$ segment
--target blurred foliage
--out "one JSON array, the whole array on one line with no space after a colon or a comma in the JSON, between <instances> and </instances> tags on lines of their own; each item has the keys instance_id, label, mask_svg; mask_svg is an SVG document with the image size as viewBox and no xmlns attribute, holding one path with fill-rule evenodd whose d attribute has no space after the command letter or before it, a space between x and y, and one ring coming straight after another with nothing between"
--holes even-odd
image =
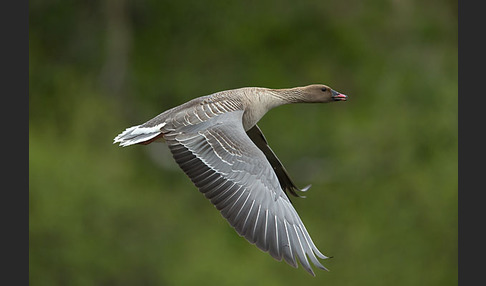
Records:
<instances>
[{"instance_id":1,"label":"blurred foliage","mask_svg":"<svg viewBox=\"0 0 486 286\"><path fill-rule=\"evenodd\" d=\"M457 2L433 0L255 1L127 1L31 0L29 4L29 113L29 220L29 276L31 285L302 285L457 285ZM270 144L300 186L313 185L306 199L293 199L294 204L318 247L333 258L323 262L331 272L318 271L316 277L277 261L248 243L234 231L177 167L163 144L122 148L112 145L113 138L127 127L142 123L163 111L193 98L222 90L247 86L282 88L311 84L324 83L349 96L349 102L321 105L306 104L283 106L272 111L259 123Z\"/></svg>"}]
</instances>

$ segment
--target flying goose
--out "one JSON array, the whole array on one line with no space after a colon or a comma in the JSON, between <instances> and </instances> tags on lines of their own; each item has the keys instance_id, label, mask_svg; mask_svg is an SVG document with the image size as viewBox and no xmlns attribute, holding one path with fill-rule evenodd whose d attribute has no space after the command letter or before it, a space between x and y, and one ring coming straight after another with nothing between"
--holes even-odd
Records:
<instances>
[{"instance_id":1,"label":"flying goose","mask_svg":"<svg viewBox=\"0 0 486 286\"><path fill-rule=\"evenodd\" d=\"M130 127L114 138L114 142L122 146L151 143L155 141L165 141L177 163L205 197L211 201L240 236L244 236L250 242L279 261L283 259L290 265L297 268L297 260L311 275L316 276L307 258L318 268L327 270L316 257L323 259L328 258L318 250L289 199L288 193L298 197L297 191L306 191L310 186L300 190L292 181L283 165L270 148L262 132L256 124L268 110L281 105L292 103L322 103L347 100L347 96L321 84L313 84L308 86L283 89L273 89L257 87L248 87L218 92L213 94L196 98L166 111L140 125Z\"/></svg>"}]
</instances>

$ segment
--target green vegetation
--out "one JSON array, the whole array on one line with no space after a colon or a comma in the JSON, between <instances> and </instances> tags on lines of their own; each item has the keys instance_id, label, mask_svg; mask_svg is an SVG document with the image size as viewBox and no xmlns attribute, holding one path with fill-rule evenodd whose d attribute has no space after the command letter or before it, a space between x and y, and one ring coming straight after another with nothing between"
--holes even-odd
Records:
<instances>
[{"instance_id":1,"label":"green vegetation","mask_svg":"<svg viewBox=\"0 0 486 286\"><path fill-rule=\"evenodd\" d=\"M362 1L246 1L236 4L229 1L89 1L31 0L29 4L29 73L30 77L29 118L29 278L32 285L301 285L457 285L457 145L457 1L382 0ZM122 148L112 145L113 138L127 127L142 123L165 110L195 97L222 90L247 86L283 88L322 82L349 96L348 103L286 105L272 111L259 123L270 144L299 186L313 184L305 199L292 199L320 251L334 258L324 261L330 272L317 271L317 277L274 260L238 235L177 167L163 144Z\"/></svg>"}]
</instances>

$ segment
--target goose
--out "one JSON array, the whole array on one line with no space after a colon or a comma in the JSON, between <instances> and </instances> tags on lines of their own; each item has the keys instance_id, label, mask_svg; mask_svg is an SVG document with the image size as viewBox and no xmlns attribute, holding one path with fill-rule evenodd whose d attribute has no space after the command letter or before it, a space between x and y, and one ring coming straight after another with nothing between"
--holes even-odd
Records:
<instances>
[{"instance_id":1,"label":"goose","mask_svg":"<svg viewBox=\"0 0 486 286\"><path fill-rule=\"evenodd\" d=\"M299 197L297 191L307 191L310 185L302 189L297 188L283 165L269 146L257 123L269 110L281 105L295 103L326 103L336 101L346 101L348 97L323 84L313 84L308 86L280 89L274 89L259 87L247 87L223 91L196 98L166 111L142 124L130 127L114 138L114 143L124 146L139 144L145 145L157 141L166 142L176 162L199 190L221 213L238 234L279 261L284 260L294 268L298 267L297 260L306 271L315 276L308 259L319 269L327 270L317 258L324 259L330 258L321 253L315 245L289 198L289 194Z\"/></svg>"}]
</instances>

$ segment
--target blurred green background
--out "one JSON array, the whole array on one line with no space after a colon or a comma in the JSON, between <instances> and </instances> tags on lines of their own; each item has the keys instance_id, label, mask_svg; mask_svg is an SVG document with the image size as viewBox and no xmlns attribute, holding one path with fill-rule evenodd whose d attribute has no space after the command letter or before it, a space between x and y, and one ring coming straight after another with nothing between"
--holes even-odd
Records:
<instances>
[{"instance_id":1,"label":"blurred green background","mask_svg":"<svg viewBox=\"0 0 486 286\"><path fill-rule=\"evenodd\" d=\"M457 86L457 1L382 0L298 1L130 1L30 0L29 5L29 276L31 285L457 285L457 224ZM163 143L122 148L112 144L113 138L127 127L142 123L163 111L193 98L223 90L248 86L283 88L311 84L324 83L349 96L349 101L329 104L305 104L280 107L269 112L259 124L271 145L299 186L313 184L305 199L293 199L294 204L319 249L332 258L323 262L330 272L316 270L317 277L274 260L238 235L177 167Z\"/></svg>"}]
</instances>

